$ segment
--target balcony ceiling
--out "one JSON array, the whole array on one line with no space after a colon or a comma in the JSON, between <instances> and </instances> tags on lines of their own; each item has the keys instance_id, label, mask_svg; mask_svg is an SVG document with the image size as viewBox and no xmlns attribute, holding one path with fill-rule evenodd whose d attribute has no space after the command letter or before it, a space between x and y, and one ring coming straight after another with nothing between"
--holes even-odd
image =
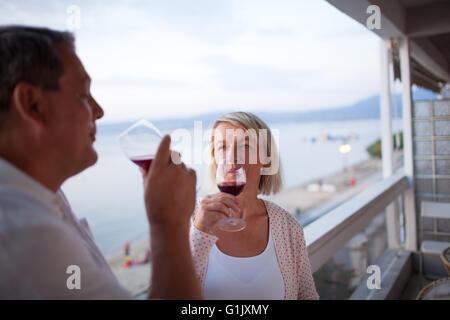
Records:
<instances>
[{"instance_id":1,"label":"balcony ceiling","mask_svg":"<svg viewBox=\"0 0 450 320\"><path fill-rule=\"evenodd\" d=\"M437 3L442 2L442 0L401 0L399 1L404 7L408 8L415 7Z\"/></svg>"},{"instance_id":2,"label":"balcony ceiling","mask_svg":"<svg viewBox=\"0 0 450 320\"><path fill-rule=\"evenodd\" d=\"M437 92L444 85L450 82L450 0L327 0L332 5L355 20L365 25L370 14L366 12L369 5L378 5L381 10L381 29L371 30L383 39L394 39L394 54L396 53L395 38L406 37L410 38L410 53L412 61L412 82ZM398 56L393 62L398 64ZM394 65L395 70L399 70L398 65ZM400 77L399 71L395 76Z\"/></svg>"}]
</instances>

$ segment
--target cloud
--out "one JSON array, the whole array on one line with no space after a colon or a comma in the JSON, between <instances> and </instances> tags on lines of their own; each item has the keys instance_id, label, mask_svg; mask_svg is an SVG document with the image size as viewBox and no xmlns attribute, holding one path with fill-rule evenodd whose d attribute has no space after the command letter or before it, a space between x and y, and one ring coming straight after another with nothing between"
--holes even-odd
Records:
<instances>
[{"instance_id":1,"label":"cloud","mask_svg":"<svg viewBox=\"0 0 450 320\"><path fill-rule=\"evenodd\" d=\"M295 36L296 32L296 30L292 28L286 27L276 27L272 28L263 28L258 31L258 32L261 36L274 37L278 37Z\"/></svg>"},{"instance_id":2,"label":"cloud","mask_svg":"<svg viewBox=\"0 0 450 320\"><path fill-rule=\"evenodd\" d=\"M213 69L213 76L225 89L233 91L297 91L302 89L302 83L319 79L321 74L317 71L307 70L283 69L266 65L252 65L239 62L227 56L211 56L204 59L204 63Z\"/></svg>"},{"instance_id":3,"label":"cloud","mask_svg":"<svg viewBox=\"0 0 450 320\"><path fill-rule=\"evenodd\" d=\"M193 88L196 86L193 84L188 82L177 80L143 77L117 76L112 78L96 80L95 83L95 87L110 87L112 88L117 87L144 86L148 87L169 88Z\"/></svg>"},{"instance_id":4,"label":"cloud","mask_svg":"<svg viewBox=\"0 0 450 320\"><path fill-rule=\"evenodd\" d=\"M195 1L177 0L137 0L98 2L83 0L14 1L0 0L0 22L7 23L37 25L60 29L67 29L68 5L78 5L81 10L81 29L76 31L78 53L93 81L93 91L106 110L105 119L133 118L149 112L161 118L167 116L224 110L234 106L243 106L244 110L302 110L314 108L340 106L374 94L378 91L378 43L375 35L324 1L298 0L269 1L259 0L199 0Z\"/></svg>"}]
</instances>

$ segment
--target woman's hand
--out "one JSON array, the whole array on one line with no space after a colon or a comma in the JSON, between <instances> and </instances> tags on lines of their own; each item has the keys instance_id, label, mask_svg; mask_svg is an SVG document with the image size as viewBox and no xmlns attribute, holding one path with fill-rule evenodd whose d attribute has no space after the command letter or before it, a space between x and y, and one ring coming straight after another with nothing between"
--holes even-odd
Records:
<instances>
[{"instance_id":1,"label":"woman's hand","mask_svg":"<svg viewBox=\"0 0 450 320\"><path fill-rule=\"evenodd\" d=\"M239 204L239 200L235 196L225 193L221 192L212 195L208 195L203 198L198 209L194 220L194 224L196 228L206 233L213 234L212 230L216 223L220 220L229 216L229 210L230 208L235 211L240 211Z\"/></svg>"}]
</instances>

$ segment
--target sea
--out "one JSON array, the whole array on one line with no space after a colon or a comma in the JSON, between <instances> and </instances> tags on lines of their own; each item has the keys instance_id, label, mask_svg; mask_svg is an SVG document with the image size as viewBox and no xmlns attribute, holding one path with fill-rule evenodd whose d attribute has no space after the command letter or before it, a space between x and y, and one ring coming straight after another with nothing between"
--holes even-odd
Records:
<instances>
[{"instance_id":1,"label":"sea","mask_svg":"<svg viewBox=\"0 0 450 320\"><path fill-rule=\"evenodd\" d=\"M77 217L87 219L96 241L105 256L121 251L126 241L137 242L148 238L149 228L143 200L143 183L140 171L123 153L118 142L118 136L124 128L122 123L116 128L112 125L98 127L96 141L94 145L99 157L96 164L66 181L62 187ZM300 122L295 123L289 122L268 123L269 127L278 134L279 151L284 189L291 188L335 172L369 158L367 147L381 137L381 124L379 119L361 119L348 121ZM206 164L192 156L188 164L197 171L197 197L200 198L209 192L214 192L206 182ZM172 134L180 128L178 122L172 125L166 122L163 128L158 128L164 133ZM400 119L393 119L393 132L402 131L402 123ZM196 123L184 123L182 128L193 134ZM344 143L350 144L351 151L343 155L338 149ZM207 148L207 141L202 141L202 148Z\"/></svg>"}]
</instances>

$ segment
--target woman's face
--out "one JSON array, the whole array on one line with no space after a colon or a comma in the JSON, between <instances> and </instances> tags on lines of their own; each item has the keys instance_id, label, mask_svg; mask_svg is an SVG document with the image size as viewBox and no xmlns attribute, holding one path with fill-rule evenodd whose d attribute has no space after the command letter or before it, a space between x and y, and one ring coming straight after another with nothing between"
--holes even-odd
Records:
<instances>
[{"instance_id":1,"label":"woman's face","mask_svg":"<svg viewBox=\"0 0 450 320\"><path fill-rule=\"evenodd\" d=\"M260 163L257 136L258 132L254 132L256 134L250 134L253 132L227 122L221 122L214 130L214 158L216 166L225 159L237 169L242 167L244 169L246 176L246 185L242 193L255 192L257 194L261 173L262 164Z\"/></svg>"}]
</instances>

